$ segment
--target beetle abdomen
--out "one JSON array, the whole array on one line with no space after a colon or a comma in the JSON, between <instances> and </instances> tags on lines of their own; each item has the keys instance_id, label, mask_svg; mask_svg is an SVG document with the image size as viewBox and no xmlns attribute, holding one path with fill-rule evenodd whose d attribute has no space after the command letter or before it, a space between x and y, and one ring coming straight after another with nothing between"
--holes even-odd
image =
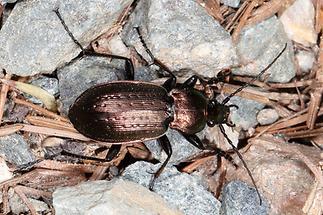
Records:
<instances>
[{"instance_id":1,"label":"beetle abdomen","mask_svg":"<svg viewBox=\"0 0 323 215\"><path fill-rule=\"evenodd\" d=\"M71 107L69 111L69 117L75 128L84 135L92 139L114 143L137 141L157 138L166 132L169 123L169 119L172 115L171 108L172 104L166 90L164 88L157 85L147 83L130 81L118 81L95 86L82 93Z\"/></svg>"}]
</instances>

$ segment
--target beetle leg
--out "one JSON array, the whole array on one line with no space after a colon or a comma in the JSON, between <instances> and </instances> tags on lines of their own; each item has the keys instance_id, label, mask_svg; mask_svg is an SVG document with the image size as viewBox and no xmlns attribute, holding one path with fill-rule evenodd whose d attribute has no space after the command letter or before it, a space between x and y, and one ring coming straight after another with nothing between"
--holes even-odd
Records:
<instances>
[{"instance_id":1,"label":"beetle leg","mask_svg":"<svg viewBox=\"0 0 323 215\"><path fill-rule=\"evenodd\" d=\"M115 158L120 151L121 147L121 144L114 144L113 146L112 144L107 154L105 159L106 161L110 161Z\"/></svg>"},{"instance_id":2,"label":"beetle leg","mask_svg":"<svg viewBox=\"0 0 323 215\"><path fill-rule=\"evenodd\" d=\"M167 156L166 160L163 163L159 168L152 178L149 184L149 189L152 190L153 190L154 183L156 178L158 178L164 169L170 159L170 158L172 154L172 148L170 143L169 140L166 135L164 135L157 139L157 140L160 144L163 150L166 152Z\"/></svg>"},{"instance_id":3,"label":"beetle leg","mask_svg":"<svg viewBox=\"0 0 323 215\"><path fill-rule=\"evenodd\" d=\"M176 85L176 77L174 76L175 77L171 77L165 81L162 85L162 87L163 87L168 91L166 92L170 92Z\"/></svg>"},{"instance_id":4,"label":"beetle leg","mask_svg":"<svg viewBox=\"0 0 323 215\"><path fill-rule=\"evenodd\" d=\"M182 88L194 88L195 85L198 79L199 80L202 82L204 82L204 80L202 81L200 80L203 80L196 75L194 75L192 76L183 83Z\"/></svg>"},{"instance_id":5,"label":"beetle leg","mask_svg":"<svg viewBox=\"0 0 323 215\"><path fill-rule=\"evenodd\" d=\"M134 80L134 67L132 61L128 58L122 56L109 54L99 53L94 52L90 50L86 50L74 36L70 30L69 29L61 15L58 8L57 8L53 10L56 14L64 28L70 37L73 41L82 51L83 55L93 56L104 57L119 59L125 60L125 79L128 80Z\"/></svg>"},{"instance_id":6,"label":"beetle leg","mask_svg":"<svg viewBox=\"0 0 323 215\"><path fill-rule=\"evenodd\" d=\"M140 40L143 46L153 62L153 64L157 65L158 67L168 73L171 77L167 80L166 81L162 86L169 92L175 87L176 83L176 78L175 76L164 64L154 57L152 53L145 42L143 38L139 27L135 27L136 30L138 34Z\"/></svg>"},{"instance_id":7,"label":"beetle leg","mask_svg":"<svg viewBox=\"0 0 323 215\"><path fill-rule=\"evenodd\" d=\"M181 133L186 140L199 149L204 150L205 148L202 142L198 136L194 134L192 135L187 134L183 133Z\"/></svg>"}]
</instances>

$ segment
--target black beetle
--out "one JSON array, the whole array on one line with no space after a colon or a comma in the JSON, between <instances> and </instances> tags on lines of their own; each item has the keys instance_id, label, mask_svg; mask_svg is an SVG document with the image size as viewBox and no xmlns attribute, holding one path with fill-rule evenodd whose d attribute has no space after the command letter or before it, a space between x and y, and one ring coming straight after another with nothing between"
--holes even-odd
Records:
<instances>
[{"instance_id":1,"label":"black beetle","mask_svg":"<svg viewBox=\"0 0 323 215\"><path fill-rule=\"evenodd\" d=\"M87 52L78 42L69 31L57 9L56 13L67 31L76 44L83 50L83 53L97 56L108 57L115 57L120 59L124 59L126 63L125 70L127 80L110 82L91 87L81 94L71 106L69 110L68 117L76 129L85 136L95 140L117 144L123 144L144 141L152 139L157 139L166 153L167 158L155 174L150 184L150 188L152 188L154 180L162 171L171 157L172 151L171 145L166 135L168 128L176 129L192 144L200 149L204 149L203 144L196 134L205 128L206 125L212 127L218 124L222 133L242 161L247 170L253 182L260 198L258 190L255 184L254 180L241 155L224 132L223 124L232 125L228 120L231 107L237 107L234 105L226 105L230 98L252 83L252 81L246 84L227 97L220 104L215 98L211 99L207 99L203 93L194 88L198 80L205 86L218 81L217 78L206 80L194 75L190 78L180 85L176 85L176 77L162 63L155 59L147 47L142 38L138 28L136 29L141 40L148 53L157 65L167 72L171 76L161 86L150 83L138 81L134 81L134 70L131 60L125 57ZM263 70L259 74L254 80L260 77L280 56L285 51L286 45L276 58Z\"/></svg>"}]
</instances>

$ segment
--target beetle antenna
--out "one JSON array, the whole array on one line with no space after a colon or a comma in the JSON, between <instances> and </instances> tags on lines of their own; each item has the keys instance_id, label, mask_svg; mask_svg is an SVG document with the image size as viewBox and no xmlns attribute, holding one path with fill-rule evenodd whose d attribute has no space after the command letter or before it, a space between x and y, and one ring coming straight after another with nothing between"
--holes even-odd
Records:
<instances>
[{"instance_id":1,"label":"beetle antenna","mask_svg":"<svg viewBox=\"0 0 323 215\"><path fill-rule=\"evenodd\" d=\"M222 124L220 124L219 127L221 132L225 138L231 146L234 151L238 156L241 161L242 161L243 165L247 171L249 176L250 177L253 184L256 190L258 197L259 197L260 205L262 204L262 199L259 191L254 179L250 170L247 166L247 165L243 158L241 154L238 150L236 146L234 146L232 142L229 138L225 132L224 128Z\"/></svg>"},{"instance_id":2,"label":"beetle antenna","mask_svg":"<svg viewBox=\"0 0 323 215\"><path fill-rule=\"evenodd\" d=\"M225 104L234 96L245 88L249 86L255 81L263 75L280 57L285 50L287 46L287 44L286 42L284 47L271 63L264 68L260 73L249 82L246 83L235 91L225 98L222 102L223 106Z\"/></svg>"}]
</instances>

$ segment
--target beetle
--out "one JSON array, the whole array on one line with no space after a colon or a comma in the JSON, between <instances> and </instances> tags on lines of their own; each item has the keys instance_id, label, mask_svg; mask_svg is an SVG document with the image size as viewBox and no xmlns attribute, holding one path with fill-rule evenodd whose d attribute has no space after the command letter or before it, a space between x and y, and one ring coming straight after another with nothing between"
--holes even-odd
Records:
<instances>
[{"instance_id":1,"label":"beetle","mask_svg":"<svg viewBox=\"0 0 323 215\"><path fill-rule=\"evenodd\" d=\"M138 27L135 28L144 47L154 63L167 72L170 76L161 86L151 83L134 80L134 68L130 59L119 56L89 52L83 49L83 48L69 31L58 10L54 10L68 33L75 43L80 47L84 54L106 57L113 57L125 60L125 71L127 80L110 82L97 85L90 88L81 94L71 106L69 110L68 117L74 126L81 134L94 140L116 144L124 144L149 140L156 138L168 156L159 168L152 179L149 186L152 189L154 181L161 173L168 162L172 154L172 148L169 140L166 134L169 128L177 130L180 133L192 144L201 150L205 149L201 141L196 134L201 131L207 126L212 127L219 124L220 129L224 136L242 161L255 187L260 199L260 195L251 173L238 150L233 144L224 131L223 123L232 126L229 120L230 108L238 106L226 104L231 98L258 78L279 58L286 48L286 45L276 58L251 81L242 86L223 100L220 104L215 98L208 99L204 93L194 88L198 80L205 86L218 82L218 78L215 78L207 80L195 75L186 80L182 85L177 84L175 75L154 57L143 40Z\"/></svg>"}]
</instances>

